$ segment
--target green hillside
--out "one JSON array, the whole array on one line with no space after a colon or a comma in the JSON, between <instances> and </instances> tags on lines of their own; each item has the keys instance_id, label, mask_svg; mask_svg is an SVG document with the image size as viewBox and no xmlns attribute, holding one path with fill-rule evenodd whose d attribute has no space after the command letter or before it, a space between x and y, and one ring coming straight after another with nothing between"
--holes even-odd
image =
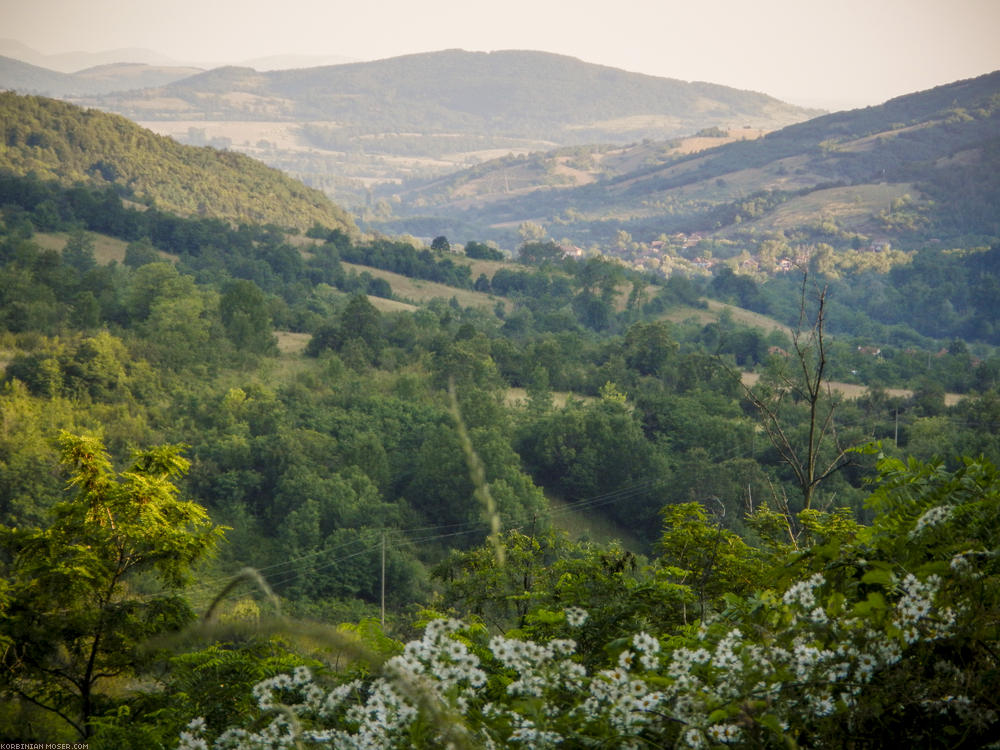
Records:
<instances>
[{"instance_id":1,"label":"green hillside","mask_svg":"<svg viewBox=\"0 0 1000 750\"><path fill-rule=\"evenodd\" d=\"M124 118L54 100L0 92L0 169L15 175L33 174L37 179L57 181L64 185L83 183L97 188L110 186L134 200L180 214L305 229L317 223L353 232L353 220L320 192L307 187L285 175L246 156L231 152L185 146L142 128Z\"/></svg>"}]
</instances>

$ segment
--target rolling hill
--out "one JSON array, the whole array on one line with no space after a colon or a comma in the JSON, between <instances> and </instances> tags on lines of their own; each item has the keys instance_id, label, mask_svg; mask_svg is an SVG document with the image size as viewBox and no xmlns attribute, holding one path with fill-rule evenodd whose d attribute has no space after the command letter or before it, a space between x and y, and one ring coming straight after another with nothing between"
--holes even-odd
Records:
<instances>
[{"instance_id":1,"label":"rolling hill","mask_svg":"<svg viewBox=\"0 0 1000 750\"><path fill-rule=\"evenodd\" d=\"M159 133L193 145L216 144L237 149L291 174L348 205L364 206L372 186L417 177L439 176L508 153L519 154L589 143L624 143L686 135L710 127L751 127L769 130L803 120L819 112L792 106L764 94L697 82L693 83L626 72L559 55L529 51L473 52L450 50L368 62L262 72L246 67L221 67L163 85L136 91L70 97L75 103L121 114Z\"/></svg>"},{"instance_id":2,"label":"rolling hill","mask_svg":"<svg viewBox=\"0 0 1000 750\"><path fill-rule=\"evenodd\" d=\"M273 223L283 227L307 228L316 223L350 232L355 230L353 219L320 192L250 158L236 153L181 145L171 139L151 133L125 118L50 99L22 96L7 92L0 95L0 171L20 176L30 174L41 180L54 180L64 185L113 186L118 192L140 202L183 215L214 217L236 222Z\"/></svg>"},{"instance_id":3,"label":"rolling hill","mask_svg":"<svg viewBox=\"0 0 1000 750\"><path fill-rule=\"evenodd\" d=\"M733 129L720 134L718 147L687 154L682 141L645 143L617 149L566 149L492 161L433 181L411 182L387 192L397 215L409 215L415 227L432 223L427 217L499 240L511 236L509 228L530 219L578 243L605 242L622 228L644 242L672 232L698 233L719 238L784 235L784 239L820 240L838 244L891 240L895 243L974 236L1000 237L1000 180L996 178L1000 145L1000 72L891 100L880 106L822 116L752 139ZM407 220L392 225L406 232Z\"/></svg>"},{"instance_id":4,"label":"rolling hill","mask_svg":"<svg viewBox=\"0 0 1000 750\"><path fill-rule=\"evenodd\" d=\"M263 115L299 121L327 121L341 128L359 128L365 133L469 133L541 139L563 144L601 141L624 142L642 137L686 134L711 125L736 123L772 127L804 119L811 113L765 95L707 83L690 83L628 72L549 53L527 51L475 52L448 50L370 62L262 73L249 68L225 67L199 74L154 90L101 102L134 119L170 119L195 115L209 119L259 119Z\"/></svg>"},{"instance_id":5,"label":"rolling hill","mask_svg":"<svg viewBox=\"0 0 1000 750\"><path fill-rule=\"evenodd\" d=\"M62 98L84 96L96 96L113 92L161 86L197 74L200 70L192 67L120 62L97 65L72 73L63 73L6 56L0 56L0 87L17 93L43 95Z\"/></svg>"}]
</instances>

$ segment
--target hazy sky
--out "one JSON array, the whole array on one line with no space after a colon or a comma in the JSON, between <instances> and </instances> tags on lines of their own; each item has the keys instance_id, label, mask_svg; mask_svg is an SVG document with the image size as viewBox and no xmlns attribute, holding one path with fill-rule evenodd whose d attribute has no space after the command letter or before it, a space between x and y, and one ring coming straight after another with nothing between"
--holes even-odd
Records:
<instances>
[{"instance_id":1,"label":"hazy sky","mask_svg":"<svg viewBox=\"0 0 1000 750\"><path fill-rule=\"evenodd\" d=\"M587 61L659 76L706 81L765 92L794 103L831 107L875 104L898 95L1000 69L1000 0L705 0L568 0L176 0L0 0L0 37L14 39L47 54L135 47L152 49L180 61L233 62L277 54L318 54L370 59L451 48L473 50L536 49L574 56Z\"/></svg>"}]
</instances>

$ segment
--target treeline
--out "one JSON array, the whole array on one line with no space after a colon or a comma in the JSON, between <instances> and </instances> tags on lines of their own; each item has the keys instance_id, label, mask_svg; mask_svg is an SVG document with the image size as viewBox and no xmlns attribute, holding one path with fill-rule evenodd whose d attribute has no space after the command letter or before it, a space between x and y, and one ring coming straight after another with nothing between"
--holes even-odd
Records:
<instances>
[{"instance_id":1,"label":"treeline","mask_svg":"<svg viewBox=\"0 0 1000 750\"><path fill-rule=\"evenodd\" d=\"M437 256L427 249L417 249L412 244L386 239L379 239L370 243L341 246L339 252L341 259L345 261L369 266L390 271L414 278L423 279L461 288L472 288L471 271L469 266L456 264L450 258Z\"/></svg>"},{"instance_id":2,"label":"treeline","mask_svg":"<svg viewBox=\"0 0 1000 750\"><path fill-rule=\"evenodd\" d=\"M309 248L308 255L290 244L286 233L274 225L240 224L237 228L222 219L185 218L154 208L141 210L127 203L111 188L98 191L82 187L62 188L54 183L10 175L0 176L0 205L4 206L6 223L12 235L30 239L33 232L78 232L86 229L130 242L125 262L128 267L165 259L161 252L177 256L177 268L204 283L218 284L230 278L251 281L272 296L272 320L280 328L309 331L316 321L308 299L317 285L326 284L347 292L362 290L385 298L393 295L388 283L369 274L346 273L339 260L384 268L462 288L470 288L468 267L404 243L377 239L368 244L356 243L341 229L322 228L309 234L322 236L326 240ZM55 295L56 300L72 299L76 290L65 288ZM102 313L104 319L122 321L110 308ZM96 275L112 276L115 270L101 269Z\"/></svg>"},{"instance_id":3,"label":"treeline","mask_svg":"<svg viewBox=\"0 0 1000 750\"><path fill-rule=\"evenodd\" d=\"M962 251L922 250L913 254L909 262L893 266L886 274L871 270L848 273L824 269L823 251L814 249L807 269L814 284L829 287L830 331L888 351L892 348L901 350L939 351L957 340L992 345L1000 344L1000 338L993 313L1000 304L1000 244L989 248ZM699 283L698 288L701 293L746 309L772 316L790 326L796 325L800 311L798 303L802 272L779 274L761 282L722 265L709 280Z\"/></svg>"}]
</instances>

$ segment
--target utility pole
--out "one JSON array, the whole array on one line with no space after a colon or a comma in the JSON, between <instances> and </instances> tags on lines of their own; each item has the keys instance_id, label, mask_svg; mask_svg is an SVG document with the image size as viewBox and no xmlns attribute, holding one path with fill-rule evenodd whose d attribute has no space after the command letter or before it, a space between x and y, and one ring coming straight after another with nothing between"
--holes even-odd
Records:
<instances>
[{"instance_id":1,"label":"utility pole","mask_svg":"<svg viewBox=\"0 0 1000 750\"><path fill-rule=\"evenodd\" d=\"M386 557L385 534L383 530L381 537L381 626L384 632L385 624L385 567Z\"/></svg>"}]
</instances>

